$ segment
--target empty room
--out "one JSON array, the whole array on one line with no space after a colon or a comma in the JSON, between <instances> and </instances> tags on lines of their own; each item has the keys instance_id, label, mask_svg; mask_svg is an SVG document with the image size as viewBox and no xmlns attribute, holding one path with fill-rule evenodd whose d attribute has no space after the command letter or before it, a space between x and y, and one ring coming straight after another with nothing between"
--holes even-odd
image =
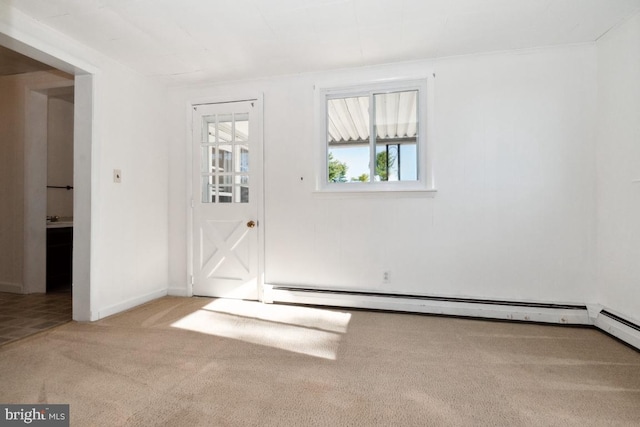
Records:
<instances>
[{"instance_id":1,"label":"empty room","mask_svg":"<svg viewBox=\"0 0 640 427\"><path fill-rule=\"evenodd\" d=\"M0 425L429 425L638 425L640 421L640 17L640 0L0 0Z\"/></svg>"}]
</instances>

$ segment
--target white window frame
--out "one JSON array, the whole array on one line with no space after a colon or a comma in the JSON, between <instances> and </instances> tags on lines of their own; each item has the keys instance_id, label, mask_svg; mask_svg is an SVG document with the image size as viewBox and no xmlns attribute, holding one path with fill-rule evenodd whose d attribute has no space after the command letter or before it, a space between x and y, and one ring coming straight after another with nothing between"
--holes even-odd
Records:
<instances>
[{"instance_id":1,"label":"white window frame","mask_svg":"<svg viewBox=\"0 0 640 427\"><path fill-rule=\"evenodd\" d=\"M435 192L432 160L433 124L433 78L428 78L407 80L396 80L357 85L330 87L316 86L317 144L318 149L316 183L317 192L363 193L378 192ZM328 107L328 100L343 97L368 96L372 94L395 92L417 90L418 94L417 181L384 181L352 182L336 183L328 181L328 155L329 151L327 133Z\"/></svg>"}]
</instances>

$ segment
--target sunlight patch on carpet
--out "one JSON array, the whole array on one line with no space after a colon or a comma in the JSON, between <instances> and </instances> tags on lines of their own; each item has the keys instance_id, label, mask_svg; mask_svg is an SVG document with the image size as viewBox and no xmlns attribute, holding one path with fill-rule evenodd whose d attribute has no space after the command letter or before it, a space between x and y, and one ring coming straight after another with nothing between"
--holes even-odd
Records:
<instances>
[{"instance_id":1,"label":"sunlight patch on carpet","mask_svg":"<svg viewBox=\"0 0 640 427\"><path fill-rule=\"evenodd\" d=\"M275 305L249 301L218 299L173 323L171 327L232 339L326 359L335 360L342 334L346 333L351 314L315 308Z\"/></svg>"},{"instance_id":2,"label":"sunlight patch on carpet","mask_svg":"<svg viewBox=\"0 0 640 427\"><path fill-rule=\"evenodd\" d=\"M268 321L287 324L339 333L346 333L349 322L352 314L348 313L309 307L266 304L254 301L248 301L224 299L217 299L202 308L211 311L253 318Z\"/></svg>"}]
</instances>

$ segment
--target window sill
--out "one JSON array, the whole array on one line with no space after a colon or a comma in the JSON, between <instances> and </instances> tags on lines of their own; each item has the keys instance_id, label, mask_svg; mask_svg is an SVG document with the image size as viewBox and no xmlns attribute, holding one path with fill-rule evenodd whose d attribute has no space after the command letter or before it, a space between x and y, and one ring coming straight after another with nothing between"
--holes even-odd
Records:
<instances>
[{"instance_id":1,"label":"window sill","mask_svg":"<svg viewBox=\"0 0 640 427\"><path fill-rule=\"evenodd\" d=\"M314 197L341 198L348 198L352 197L357 198L434 198L438 190L436 189L402 188L393 189L385 188L358 189L350 188L345 188L345 189L331 187L313 191Z\"/></svg>"}]
</instances>

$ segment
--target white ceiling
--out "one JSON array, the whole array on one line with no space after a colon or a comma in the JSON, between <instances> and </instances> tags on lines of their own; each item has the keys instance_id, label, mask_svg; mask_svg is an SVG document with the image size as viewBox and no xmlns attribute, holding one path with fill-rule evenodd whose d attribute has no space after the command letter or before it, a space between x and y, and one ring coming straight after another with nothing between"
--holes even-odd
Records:
<instances>
[{"instance_id":1,"label":"white ceiling","mask_svg":"<svg viewBox=\"0 0 640 427\"><path fill-rule=\"evenodd\" d=\"M233 80L473 53L594 41L613 27L640 9L640 0L0 0L26 13L45 24L145 74L165 77L176 83Z\"/></svg>"}]
</instances>

